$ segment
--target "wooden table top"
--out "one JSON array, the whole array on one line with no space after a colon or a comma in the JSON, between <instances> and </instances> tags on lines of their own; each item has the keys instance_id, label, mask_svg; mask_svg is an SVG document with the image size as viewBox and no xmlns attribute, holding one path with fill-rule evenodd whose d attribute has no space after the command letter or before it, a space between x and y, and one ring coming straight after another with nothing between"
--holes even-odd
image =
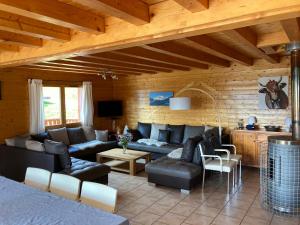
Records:
<instances>
[{"instance_id":1,"label":"wooden table top","mask_svg":"<svg viewBox=\"0 0 300 225\"><path fill-rule=\"evenodd\" d=\"M125 154L123 153L123 149L121 148L115 148L110 150L98 153L97 154L103 157L114 158L112 159L129 160L133 160L141 158L151 154L148 152L139 151L131 150L127 150Z\"/></svg>"}]
</instances>

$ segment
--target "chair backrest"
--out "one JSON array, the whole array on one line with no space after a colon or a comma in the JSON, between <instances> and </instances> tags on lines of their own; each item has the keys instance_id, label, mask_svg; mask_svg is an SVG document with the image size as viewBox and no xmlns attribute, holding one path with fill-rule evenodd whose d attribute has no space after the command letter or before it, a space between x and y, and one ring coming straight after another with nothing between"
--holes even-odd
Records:
<instances>
[{"instance_id":1,"label":"chair backrest","mask_svg":"<svg viewBox=\"0 0 300 225\"><path fill-rule=\"evenodd\" d=\"M43 169L38 168L28 167L26 171L26 173L24 183L29 186L37 188L44 191L48 191L51 177L51 172L48 171Z\"/></svg>"},{"instance_id":2,"label":"chair backrest","mask_svg":"<svg viewBox=\"0 0 300 225\"><path fill-rule=\"evenodd\" d=\"M202 141L198 144L201 157L202 164L205 169L205 167L206 163L212 160L211 158L204 157L204 155L208 155L212 153L210 152L206 153L207 150L204 148L208 148L209 143L206 141Z\"/></svg>"},{"instance_id":3,"label":"chair backrest","mask_svg":"<svg viewBox=\"0 0 300 225\"><path fill-rule=\"evenodd\" d=\"M77 201L79 200L80 190L80 183L81 181L77 178L67 175L63 174L53 173L51 178L50 187L50 192L61 196L69 199Z\"/></svg>"},{"instance_id":4,"label":"chair backrest","mask_svg":"<svg viewBox=\"0 0 300 225\"><path fill-rule=\"evenodd\" d=\"M116 208L117 198L117 190L108 186L101 184L90 182L84 181L82 185L81 193L81 197L80 198L81 202L89 205L93 207L99 208L104 210L108 212L114 213Z\"/></svg>"}]
</instances>

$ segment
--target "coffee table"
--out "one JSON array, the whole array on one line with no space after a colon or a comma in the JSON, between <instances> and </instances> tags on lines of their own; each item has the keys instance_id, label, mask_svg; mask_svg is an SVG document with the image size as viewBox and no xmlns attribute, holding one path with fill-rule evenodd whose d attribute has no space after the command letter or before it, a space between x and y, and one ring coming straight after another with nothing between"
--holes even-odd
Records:
<instances>
[{"instance_id":1,"label":"coffee table","mask_svg":"<svg viewBox=\"0 0 300 225\"><path fill-rule=\"evenodd\" d=\"M120 171L122 172L126 172L133 176L135 176L136 173L138 169L137 166L137 162L135 162L139 159L145 159L147 164L150 161L151 157L150 153L141 151L129 150L126 151L126 153L123 153L123 149L119 148L115 148L110 150L98 153L97 154L97 162L103 163L111 167L112 170ZM129 164L129 169L128 166L128 162Z\"/></svg>"}]
</instances>

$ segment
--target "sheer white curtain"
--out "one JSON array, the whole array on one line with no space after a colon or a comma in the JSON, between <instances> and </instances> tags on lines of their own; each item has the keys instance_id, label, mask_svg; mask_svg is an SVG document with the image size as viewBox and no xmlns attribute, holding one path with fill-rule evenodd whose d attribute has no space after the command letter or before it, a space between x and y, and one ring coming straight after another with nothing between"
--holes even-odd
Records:
<instances>
[{"instance_id":1,"label":"sheer white curtain","mask_svg":"<svg viewBox=\"0 0 300 225\"><path fill-rule=\"evenodd\" d=\"M44 116L43 95L43 89L42 80L38 80L34 79L30 80L29 78L28 82L29 94L29 100L30 118L30 126L29 130L30 134L37 134L45 131Z\"/></svg>"},{"instance_id":2,"label":"sheer white curtain","mask_svg":"<svg viewBox=\"0 0 300 225\"><path fill-rule=\"evenodd\" d=\"M92 82L83 82L82 92L81 111L81 122L82 126L86 126L91 127L93 126L93 122L94 110L93 103L92 86Z\"/></svg>"}]
</instances>

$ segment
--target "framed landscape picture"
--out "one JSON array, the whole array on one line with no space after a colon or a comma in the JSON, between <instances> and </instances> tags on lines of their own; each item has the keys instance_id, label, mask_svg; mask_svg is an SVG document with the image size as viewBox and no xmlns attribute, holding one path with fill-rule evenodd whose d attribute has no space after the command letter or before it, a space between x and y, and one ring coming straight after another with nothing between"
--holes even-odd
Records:
<instances>
[{"instance_id":1,"label":"framed landscape picture","mask_svg":"<svg viewBox=\"0 0 300 225\"><path fill-rule=\"evenodd\" d=\"M150 102L150 106L169 106L169 100L172 96L173 98L173 92L150 92L149 97Z\"/></svg>"}]
</instances>

